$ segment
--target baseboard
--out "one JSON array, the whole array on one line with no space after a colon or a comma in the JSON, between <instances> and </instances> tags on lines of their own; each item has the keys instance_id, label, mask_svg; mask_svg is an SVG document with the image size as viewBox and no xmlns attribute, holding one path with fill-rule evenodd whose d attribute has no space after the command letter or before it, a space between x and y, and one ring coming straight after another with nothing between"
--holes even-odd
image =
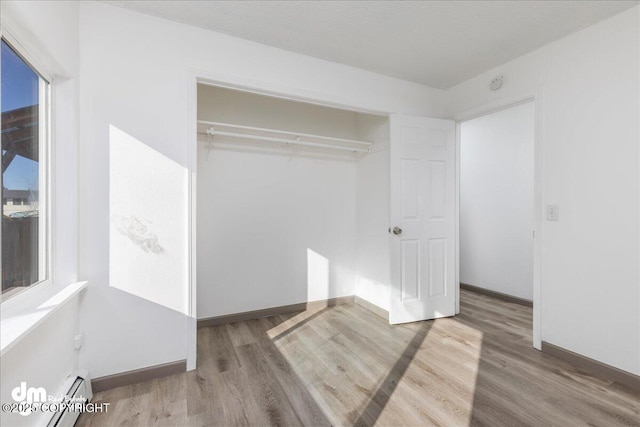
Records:
<instances>
[{"instance_id":1,"label":"baseboard","mask_svg":"<svg viewBox=\"0 0 640 427\"><path fill-rule=\"evenodd\" d=\"M490 290L460 282L460 288L489 296L495 298L529 307L533 307L533 301L495 291Z\"/></svg>"},{"instance_id":2,"label":"baseboard","mask_svg":"<svg viewBox=\"0 0 640 427\"><path fill-rule=\"evenodd\" d=\"M354 303L366 309L388 321L389 317L389 312L386 310L360 297L354 295Z\"/></svg>"},{"instance_id":3,"label":"baseboard","mask_svg":"<svg viewBox=\"0 0 640 427\"><path fill-rule=\"evenodd\" d=\"M91 380L92 392L98 392L150 380L184 372L186 371L186 360L180 360L174 362L133 370L97 378Z\"/></svg>"},{"instance_id":4,"label":"baseboard","mask_svg":"<svg viewBox=\"0 0 640 427\"><path fill-rule=\"evenodd\" d=\"M249 320L276 315L286 314L311 310L316 310L335 305L353 303L355 298L352 296L347 296L343 297L338 297L321 300L300 303L269 308L245 312L199 319L197 322L197 328L207 327L236 322Z\"/></svg>"},{"instance_id":5,"label":"baseboard","mask_svg":"<svg viewBox=\"0 0 640 427\"><path fill-rule=\"evenodd\" d=\"M636 391L640 391L640 376L631 373L587 357L555 345L542 341L542 352L550 355L567 362L596 377L621 384L631 388Z\"/></svg>"}]
</instances>

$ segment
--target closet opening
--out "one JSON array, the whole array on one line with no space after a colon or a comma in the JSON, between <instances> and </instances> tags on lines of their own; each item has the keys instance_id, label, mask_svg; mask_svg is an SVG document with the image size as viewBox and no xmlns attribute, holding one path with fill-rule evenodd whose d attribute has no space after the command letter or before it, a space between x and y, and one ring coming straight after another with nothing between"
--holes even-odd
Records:
<instances>
[{"instance_id":1,"label":"closet opening","mask_svg":"<svg viewBox=\"0 0 640 427\"><path fill-rule=\"evenodd\" d=\"M199 327L222 324L280 313L302 311L308 306L330 305L353 301L358 288L367 288L360 292L368 299L386 305L389 297L389 241L388 235L389 197L388 116L351 111L205 84L197 84L197 120L196 247L197 319Z\"/></svg>"}]
</instances>

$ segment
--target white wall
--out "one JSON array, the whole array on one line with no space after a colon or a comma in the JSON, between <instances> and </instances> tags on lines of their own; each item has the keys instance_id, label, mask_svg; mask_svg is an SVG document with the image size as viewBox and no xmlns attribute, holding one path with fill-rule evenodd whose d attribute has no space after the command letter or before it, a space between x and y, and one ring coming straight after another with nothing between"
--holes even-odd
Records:
<instances>
[{"instance_id":1,"label":"white wall","mask_svg":"<svg viewBox=\"0 0 640 427\"><path fill-rule=\"evenodd\" d=\"M187 315L109 285L109 124L114 126L174 162L191 170L197 169L191 149L193 124L187 122L189 88L187 81L190 71L198 70L209 78L216 77L302 97L316 99L328 104L342 104L366 109L441 117L444 113L443 92L423 86L196 28L140 14L97 2L80 2L81 99L80 201L80 268L82 275L90 280L81 316L86 338L81 359L95 377L186 358ZM182 300L188 291L188 259L174 266L184 272L181 279L168 284L162 299L175 298ZM188 233L187 212L174 220ZM188 189L186 184L176 183L176 187L186 196ZM134 269L152 268L152 264L129 266ZM119 285L136 289L135 281ZM178 245L167 250L187 252Z\"/></svg>"},{"instance_id":2,"label":"white wall","mask_svg":"<svg viewBox=\"0 0 640 427\"><path fill-rule=\"evenodd\" d=\"M2 21L10 26L11 31L54 77L52 86L53 98L53 139L54 169L53 182L55 198L54 205L54 280L56 286L77 281L78 247L77 213L78 81L78 4L72 2L2 1L1 8ZM44 387L50 395L60 395L66 376L78 367L78 353L73 348L73 338L78 332L78 306L80 297L76 296L7 352L1 359L1 402L11 402L10 391L22 381L26 381L29 386ZM51 414L33 414L26 417L2 412L0 419L1 425L43 425Z\"/></svg>"},{"instance_id":3,"label":"white wall","mask_svg":"<svg viewBox=\"0 0 640 427\"><path fill-rule=\"evenodd\" d=\"M73 337L77 332L79 300L76 296L69 301L28 334L6 353L2 357L0 365L2 403L12 403L11 391L22 382L26 382L28 387L44 387L48 395L60 397L67 391L62 388L68 375L78 369L78 352L73 349ZM23 426L44 426L50 420L52 413L32 413L27 416L3 411L0 417L0 423L4 426L18 427Z\"/></svg>"},{"instance_id":4,"label":"white wall","mask_svg":"<svg viewBox=\"0 0 640 427\"><path fill-rule=\"evenodd\" d=\"M389 169L390 165L389 150L389 131L388 118L382 117L361 116L358 121L360 138L376 142L370 153L359 160L357 166L357 203L356 276L355 295L368 301L385 310L389 310L390 299L390 249L388 229L389 225L390 203L390 181Z\"/></svg>"},{"instance_id":5,"label":"white wall","mask_svg":"<svg viewBox=\"0 0 640 427\"><path fill-rule=\"evenodd\" d=\"M450 89L452 116L489 104L531 95L537 95L536 121L543 165L542 205L559 204L559 222L544 221L538 236L542 239L542 339L548 342L636 374L640 374L639 215L639 95L640 63L639 8L635 7L605 21L576 33ZM494 92L488 89L489 81L499 73L505 76L504 88Z\"/></svg>"},{"instance_id":6,"label":"white wall","mask_svg":"<svg viewBox=\"0 0 640 427\"><path fill-rule=\"evenodd\" d=\"M198 318L203 318L348 295L353 295L355 277L356 163L350 152L339 158L310 158L301 150L274 150L272 145L262 142L257 150L247 152L246 145L235 142L223 148L206 149L207 137L200 137L198 158L197 223L197 242ZM206 86L198 86L198 119L347 138L356 138L356 113Z\"/></svg>"},{"instance_id":7,"label":"white wall","mask_svg":"<svg viewBox=\"0 0 640 427\"><path fill-rule=\"evenodd\" d=\"M533 300L533 267L534 191L533 187L534 171L534 104L531 102L463 122L460 127L460 282L530 300Z\"/></svg>"}]
</instances>

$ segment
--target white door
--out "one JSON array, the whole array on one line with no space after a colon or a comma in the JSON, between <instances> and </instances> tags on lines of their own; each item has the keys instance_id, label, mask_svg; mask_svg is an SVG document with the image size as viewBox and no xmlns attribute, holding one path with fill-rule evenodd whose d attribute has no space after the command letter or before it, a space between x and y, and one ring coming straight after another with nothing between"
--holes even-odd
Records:
<instances>
[{"instance_id":1,"label":"white door","mask_svg":"<svg viewBox=\"0 0 640 427\"><path fill-rule=\"evenodd\" d=\"M398 115L392 115L390 119L391 199L391 298L389 320L391 324L404 323L455 315L455 252L457 243L455 232L455 125L453 121Z\"/></svg>"}]
</instances>

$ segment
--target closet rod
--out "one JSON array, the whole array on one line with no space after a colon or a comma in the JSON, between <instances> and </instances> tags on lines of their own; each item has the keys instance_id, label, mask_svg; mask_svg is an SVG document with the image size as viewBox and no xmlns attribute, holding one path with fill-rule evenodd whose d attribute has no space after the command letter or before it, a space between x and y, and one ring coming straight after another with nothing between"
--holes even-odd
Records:
<instances>
[{"instance_id":1,"label":"closet rod","mask_svg":"<svg viewBox=\"0 0 640 427\"><path fill-rule=\"evenodd\" d=\"M261 140L269 142L273 142L316 147L334 149L355 152L360 152L365 153L369 152L369 148L349 147L319 143L297 139L288 139L264 136L217 131L213 130L211 134L207 133L205 134L214 136L216 135L253 140Z\"/></svg>"},{"instance_id":2,"label":"closet rod","mask_svg":"<svg viewBox=\"0 0 640 427\"><path fill-rule=\"evenodd\" d=\"M198 120L198 123L208 125L225 127L237 129L258 131L263 132L269 132L308 138L316 138L331 141L371 146L372 142L354 140L341 138L317 135L304 133L300 133L263 128L240 125L218 122Z\"/></svg>"}]
</instances>

